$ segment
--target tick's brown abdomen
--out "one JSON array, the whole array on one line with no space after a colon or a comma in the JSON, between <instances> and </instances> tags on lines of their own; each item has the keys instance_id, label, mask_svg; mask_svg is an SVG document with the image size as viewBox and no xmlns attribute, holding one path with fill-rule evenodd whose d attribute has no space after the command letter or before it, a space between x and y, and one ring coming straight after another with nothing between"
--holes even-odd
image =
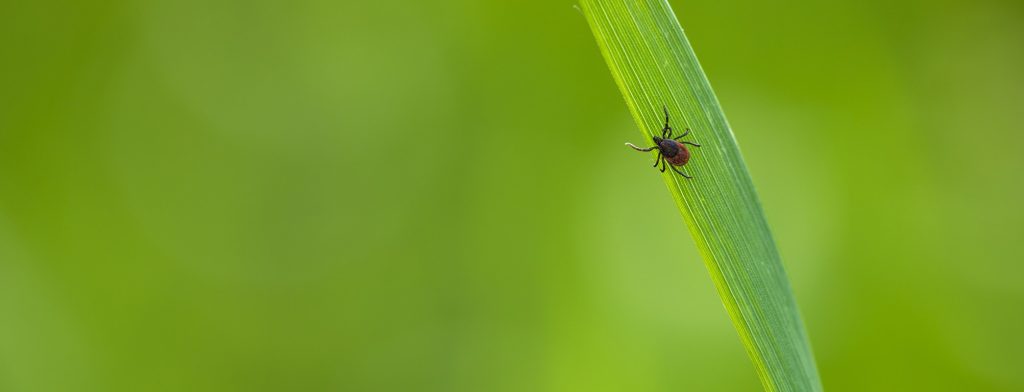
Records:
<instances>
[{"instance_id":1,"label":"tick's brown abdomen","mask_svg":"<svg viewBox=\"0 0 1024 392\"><path fill-rule=\"evenodd\" d=\"M666 160L671 164L675 166L681 166L685 165L688 161L690 157L690 153L686 147L682 143L672 140L672 142L676 144L677 152L674 156L665 155Z\"/></svg>"}]
</instances>

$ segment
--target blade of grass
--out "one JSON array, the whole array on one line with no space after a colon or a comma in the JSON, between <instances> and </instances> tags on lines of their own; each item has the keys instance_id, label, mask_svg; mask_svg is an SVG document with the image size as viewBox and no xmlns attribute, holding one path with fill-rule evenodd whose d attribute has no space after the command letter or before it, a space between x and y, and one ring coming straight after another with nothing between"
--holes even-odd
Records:
<instances>
[{"instance_id":1,"label":"blade of grass","mask_svg":"<svg viewBox=\"0 0 1024 392\"><path fill-rule=\"evenodd\" d=\"M661 130L663 121L662 106L667 106L675 129L693 128L687 139L703 145L692 149L694 155L685 169L694 179L688 180L667 170L663 177L697 245L724 304L766 390L771 391L818 391L822 389L808 339L785 272L751 180L730 127L685 35L666 0L581 0L582 9L612 74L644 136L645 145Z\"/></svg>"}]
</instances>

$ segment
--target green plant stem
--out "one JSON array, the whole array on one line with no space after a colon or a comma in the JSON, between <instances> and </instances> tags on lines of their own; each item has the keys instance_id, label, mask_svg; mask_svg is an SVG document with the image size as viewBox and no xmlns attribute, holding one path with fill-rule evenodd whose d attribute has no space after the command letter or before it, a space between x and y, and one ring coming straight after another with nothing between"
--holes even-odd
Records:
<instances>
[{"instance_id":1,"label":"green plant stem","mask_svg":"<svg viewBox=\"0 0 1024 392\"><path fill-rule=\"evenodd\" d=\"M659 134L663 124L662 105L668 107L675 129L693 128L687 139L703 145L692 149L694 155L684 170L695 178L689 181L668 169L663 176L697 245L724 304L766 390L773 391L817 391L822 389L812 353L790 285L748 172L728 122L669 4L663 0L581 0L581 7L613 76L646 141Z\"/></svg>"}]
</instances>

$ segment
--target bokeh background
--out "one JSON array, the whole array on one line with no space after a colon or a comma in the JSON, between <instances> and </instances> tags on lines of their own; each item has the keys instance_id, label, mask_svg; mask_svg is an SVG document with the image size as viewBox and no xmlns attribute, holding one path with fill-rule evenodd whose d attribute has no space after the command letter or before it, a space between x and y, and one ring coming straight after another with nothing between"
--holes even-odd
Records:
<instances>
[{"instance_id":1,"label":"bokeh background","mask_svg":"<svg viewBox=\"0 0 1024 392\"><path fill-rule=\"evenodd\" d=\"M0 2L0 391L756 391L761 386L667 191L647 158L621 145L640 138L581 15L566 1L135 1L40 1ZM777 238L810 334L825 387L831 391L1024 391L1024 131L1024 4L1016 0L723 2L710 0L674 0L673 5L729 117Z\"/></svg>"}]
</instances>

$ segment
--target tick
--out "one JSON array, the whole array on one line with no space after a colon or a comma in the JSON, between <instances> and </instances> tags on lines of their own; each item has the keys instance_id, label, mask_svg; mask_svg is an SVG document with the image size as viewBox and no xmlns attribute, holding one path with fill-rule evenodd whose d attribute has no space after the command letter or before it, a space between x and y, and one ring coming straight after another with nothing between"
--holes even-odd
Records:
<instances>
[{"instance_id":1,"label":"tick","mask_svg":"<svg viewBox=\"0 0 1024 392\"><path fill-rule=\"evenodd\" d=\"M643 152L648 152L657 149L658 151L656 160L654 166L662 165L660 171L664 172L667 166L679 174L688 179L692 177L680 171L676 166L684 166L690 159L690 152L685 145L700 147L700 145L691 142L678 140L690 134L690 129L686 128L684 132L679 136L673 137L673 130L669 124L669 115L666 107L663 106L665 117L665 123L661 137L653 137L654 146L647 148L640 148L630 143L626 143L626 145L636 150ZM665 165L667 161L669 165Z\"/></svg>"}]
</instances>

